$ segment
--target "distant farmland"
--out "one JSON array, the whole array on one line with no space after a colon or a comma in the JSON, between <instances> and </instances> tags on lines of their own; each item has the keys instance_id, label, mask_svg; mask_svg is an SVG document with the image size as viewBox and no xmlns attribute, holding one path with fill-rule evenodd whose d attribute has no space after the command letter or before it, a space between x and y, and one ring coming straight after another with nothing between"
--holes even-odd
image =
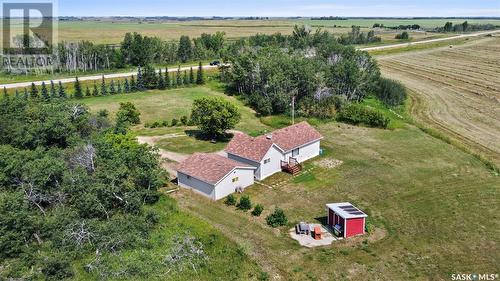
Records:
<instances>
[{"instance_id":1,"label":"distant farmland","mask_svg":"<svg viewBox=\"0 0 500 281\"><path fill-rule=\"evenodd\" d=\"M337 20L283 19L257 20L207 20L185 21L146 21L142 22L125 20L100 19L102 20L70 21L63 21L59 23L59 40L71 41L86 40L98 43L116 44L120 42L126 32L138 32L150 36L156 36L169 40L177 40L182 35L187 35L195 37L205 33L225 32L229 40L253 35L257 33L270 34L278 32L285 34L291 34L294 25L307 25L313 28L321 28L337 34L347 33L353 24L361 26L365 31L372 27L374 23L380 23L386 26L393 26L413 24L418 24L425 28L433 28L439 26L443 26L446 21L457 23L463 22L465 19L455 19L451 20L443 19L359 19ZM440 34L419 32L412 35L415 39L420 39L438 36ZM493 24L500 25L500 19L495 20L467 20L471 23ZM393 40L396 31L381 31L382 40Z\"/></svg>"},{"instance_id":2,"label":"distant farmland","mask_svg":"<svg viewBox=\"0 0 500 281\"><path fill-rule=\"evenodd\" d=\"M401 81L410 89L412 102L411 113L418 121L432 128L444 133L446 137L461 144L476 153L493 162L498 166L500 162L500 37L492 37L483 39L459 46L442 48L418 52L409 52L393 55L383 56L378 58L384 75Z\"/></svg>"}]
</instances>

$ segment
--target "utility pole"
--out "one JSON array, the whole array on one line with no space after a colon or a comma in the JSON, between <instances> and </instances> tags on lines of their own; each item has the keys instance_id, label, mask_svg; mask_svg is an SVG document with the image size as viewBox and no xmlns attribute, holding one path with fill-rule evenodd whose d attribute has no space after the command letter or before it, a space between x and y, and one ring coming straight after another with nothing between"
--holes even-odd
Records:
<instances>
[{"instance_id":1,"label":"utility pole","mask_svg":"<svg viewBox=\"0 0 500 281\"><path fill-rule=\"evenodd\" d=\"M295 109L295 95L293 95L292 98L292 126L294 123L294 119L295 111L294 113Z\"/></svg>"}]
</instances>

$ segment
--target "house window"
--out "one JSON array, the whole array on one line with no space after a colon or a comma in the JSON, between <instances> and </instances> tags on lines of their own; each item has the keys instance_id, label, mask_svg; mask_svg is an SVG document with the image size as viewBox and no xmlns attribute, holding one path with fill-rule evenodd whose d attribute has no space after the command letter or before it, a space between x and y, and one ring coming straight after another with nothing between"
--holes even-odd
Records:
<instances>
[{"instance_id":1,"label":"house window","mask_svg":"<svg viewBox=\"0 0 500 281\"><path fill-rule=\"evenodd\" d=\"M266 164L270 163L270 160L272 159L269 158L264 160L264 164Z\"/></svg>"},{"instance_id":2,"label":"house window","mask_svg":"<svg viewBox=\"0 0 500 281\"><path fill-rule=\"evenodd\" d=\"M292 150L292 157L298 156L299 154L299 148Z\"/></svg>"},{"instance_id":3,"label":"house window","mask_svg":"<svg viewBox=\"0 0 500 281\"><path fill-rule=\"evenodd\" d=\"M236 177L232 179L233 184L234 183L239 181L239 177Z\"/></svg>"}]
</instances>

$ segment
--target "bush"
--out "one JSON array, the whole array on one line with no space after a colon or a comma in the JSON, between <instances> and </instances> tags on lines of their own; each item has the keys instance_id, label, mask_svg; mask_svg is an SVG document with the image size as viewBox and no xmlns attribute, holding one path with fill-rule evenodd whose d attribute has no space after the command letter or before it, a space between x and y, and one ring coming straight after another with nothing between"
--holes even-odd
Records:
<instances>
[{"instance_id":1,"label":"bush","mask_svg":"<svg viewBox=\"0 0 500 281\"><path fill-rule=\"evenodd\" d=\"M180 120L180 121L182 124L182 125L186 126L184 125L188 125L188 117L185 115L181 117Z\"/></svg>"},{"instance_id":2,"label":"bush","mask_svg":"<svg viewBox=\"0 0 500 281\"><path fill-rule=\"evenodd\" d=\"M237 208L241 210L246 211L250 210L252 208L252 204L250 199L249 196L245 195L241 197L239 202L237 206Z\"/></svg>"},{"instance_id":3,"label":"bush","mask_svg":"<svg viewBox=\"0 0 500 281\"><path fill-rule=\"evenodd\" d=\"M257 204L254 208L251 214L254 216L260 216L264 209L263 205Z\"/></svg>"},{"instance_id":4,"label":"bush","mask_svg":"<svg viewBox=\"0 0 500 281\"><path fill-rule=\"evenodd\" d=\"M179 121L178 120L174 118L174 119L171 120L171 126L174 127L172 126L177 126Z\"/></svg>"},{"instance_id":5,"label":"bush","mask_svg":"<svg viewBox=\"0 0 500 281\"><path fill-rule=\"evenodd\" d=\"M374 229L374 226L371 220L367 218L365 222L365 229L366 233L372 233Z\"/></svg>"},{"instance_id":6,"label":"bush","mask_svg":"<svg viewBox=\"0 0 500 281\"><path fill-rule=\"evenodd\" d=\"M276 208L273 213L266 217L266 221L269 226L274 227L282 226L287 224L288 220L283 210L279 208Z\"/></svg>"},{"instance_id":7,"label":"bush","mask_svg":"<svg viewBox=\"0 0 500 281\"><path fill-rule=\"evenodd\" d=\"M236 199L233 194L231 194L227 196L224 202L226 205L231 206L236 204Z\"/></svg>"},{"instance_id":8,"label":"bush","mask_svg":"<svg viewBox=\"0 0 500 281\"><path fill-rule=\"evenodd\" d=\"M372 127L387 128L390 120L386 117L380 111L370 108L364 106L359 104L352 104L342 109L337 115L337 121L343 122L355 125L362 124Z\"/></svg>"},{"instance_id":9,"label":"bush","mask_svg":"<svg viewBox=\"0 0 500 281\"><path fill-rule=\"evenodd\" d=\"M379 79L379 88L376 94L377 98L382 101L385 105L390 106L397 106L403 104L407 97L406 88L402 84L397 81L384 78Z\"/></svg>"},{"instance_id":10,"label":"bush","mask_svg":"<svg viewBox=\"0 0 500 281\"><path fill-rule=\"evenodd\" d=\"M409 33L405 31L400 34L398 34L395 36L395 40L396 39L406 40L410 38Z\"/></svg>"},{"instance_id":11,"label":"bush","mask_svg":"<svg viewBox=\"0 0 500 281\"><path fill-rule=\"evenodd\" d=\"M166 120L165 120L161 122L162 127L167 127L169 124L170 123Z\"/></svg>"},{"instance_id":12,"label":"bush","mask_svg":"<svg viewBox=\"0 0 500 281\"><path fill-rule=\"evenodd\" d=\"M68 278L73 276L73 272L69 261L62 257L50 257L45 260L41 271L47 278L47 280L60 280Z\"/></svg>"}]
</instances>

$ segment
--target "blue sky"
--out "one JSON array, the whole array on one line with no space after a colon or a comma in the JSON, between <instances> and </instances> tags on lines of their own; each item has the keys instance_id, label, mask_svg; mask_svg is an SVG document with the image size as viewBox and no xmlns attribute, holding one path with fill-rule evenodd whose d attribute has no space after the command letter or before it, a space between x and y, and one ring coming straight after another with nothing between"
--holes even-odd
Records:
<instances>
[{"instance_id":1,"label":"blue sky","mask_svg":"<svg viewBox=\"0 0 500 281\"><path fill-rule=\"evenodd\" d=\"M65 16L108 16L112 15L125 16L252 16L358 16L385 17L398 16L402 17L413 16L500 16L500 0L418 0L408 1L382 0L372 1L366 0L354 1L298 0L248 0L242 1L204 0L144 0L140 1L126 0L59 0L59 14Z\"/></svg>"}]
</instances>

